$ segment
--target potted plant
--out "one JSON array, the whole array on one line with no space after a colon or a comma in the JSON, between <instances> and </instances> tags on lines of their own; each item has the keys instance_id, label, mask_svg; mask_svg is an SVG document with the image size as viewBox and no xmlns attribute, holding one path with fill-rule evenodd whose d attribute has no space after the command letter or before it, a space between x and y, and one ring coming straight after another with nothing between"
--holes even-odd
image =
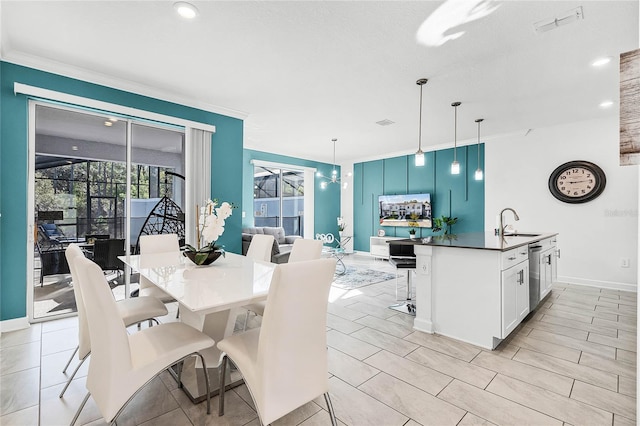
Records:
<instances>
[{"instance_id":1,"label":"potted plant","mask_svg":"<svg viewBox=\"0 0 640 426\"><path fill-rule=\"evenodd\" d=\"M458 217L449 217L444 215L433 219L433 223L432 230L434 232L439 232L444 230L443 234L445 235L449 233L451 226L457 223Z\"/></svg>"},{"instance_id":2,"label":"potted plant","mask_svg":"<svg viewBox=\"0 0 640 426\"><path fill-rule=\"evenodd\" d=\"M183 248L183 254L197 265L207 265L213 263L218 257L226 255L222 247L216 245L217 239L221 236L224 231L225 220L231 215L233 206L227 202L223 202L219 208L217 200L207 200L204 207L200 208L199 215L196 216L197 242L197 248L187 244Z\"/></svg>"},{"instance_id":3,"label":"potted plant","mask_svg":"<svg viewBox=\"0 0 640 426\"><path fill-rule=\"evenodd\" d=\"M338 217L337 220L339 235L341 238L343 235L343 231L345 230L346 226L346 224L343 218L344 217Z\"/></svg>"},{"instance_id":4,"label":"potted plant","mask_svg":"<svg viewBox=\"0 0 640 426\"><path fill-rule=\"evenodd\" d=\"M415 213L411 213L410 216L410 220L408 223L409 228L410 226L409 234L411 239L414 239L416 235L416 228L419 228L420 226L417 220L419 219L419 215Z\"/></svg>"}]
</instances>

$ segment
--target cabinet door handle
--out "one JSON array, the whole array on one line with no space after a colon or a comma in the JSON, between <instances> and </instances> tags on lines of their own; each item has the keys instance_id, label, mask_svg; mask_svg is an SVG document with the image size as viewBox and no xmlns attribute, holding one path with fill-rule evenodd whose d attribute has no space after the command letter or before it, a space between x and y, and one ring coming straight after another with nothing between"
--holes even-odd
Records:
<instances>
[{"instance_id":1,"label":"cabinet door handle","mask_svg":"<svg viewBox=\"0 0 640 426\"><path fill-rule=\"evenodd\" d=\"M508 260L514 260L518 257L513 256L515 257L509 257Z\"/></svg>"},{"instance_id":2,"label":"cabinet door handle","mask_svg":"<svg viewBox=\"0 0 640 426\"><path fill-rule=\"evenodd\" d=\"M551 263L551 255L550 253L547 257L547 264L550 265L551 265L552 261Z\"/></svg>"},{"instance_id":3,"label":"cabinet door handle","mask_svg":"<svg viewBox=\"0 0 640 426\"><path fill-rule=\"evenodd\" d=\"M556 252L556 257L559 259L561 257L560 250L561 249L557 249Z\"/></svg>"},{"instance_id":4,"label":"cabinet door handle","mask_svg":"<svg viewBox=\"0 0 640 426\"><path fill-rule=\"evenodd\" d=\"M520 270L518 273L519 275L518 281L519 285L522 285L524 282L524 270Z\"/></svg>"}]
</instances>

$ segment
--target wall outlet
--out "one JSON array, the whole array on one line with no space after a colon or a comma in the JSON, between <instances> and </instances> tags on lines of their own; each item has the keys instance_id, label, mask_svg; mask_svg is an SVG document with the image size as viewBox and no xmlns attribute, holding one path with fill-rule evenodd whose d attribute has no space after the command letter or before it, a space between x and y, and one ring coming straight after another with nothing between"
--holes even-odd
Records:
<instances>
[{"instance_id":1,"label":"wall outlet","mask_svg":"<svg viewBox=\"0 0 640 426\"><path fill-rule=\"evenodd\" d=\"M629 268L630 266L630 259L628 258L621 258L620 263L620 267L623 268Z\"/></svg>"},{"instance_id":2,"label":"wall outlet","mask_svg":"<svg viewBox=\"0 0 640 426\"><path fill-rule=\"evenodd\" d=\"M246 212L244 211L242 211L242 213L241 217L244 218L246 217Z\"/></svg>"}]
</instances>

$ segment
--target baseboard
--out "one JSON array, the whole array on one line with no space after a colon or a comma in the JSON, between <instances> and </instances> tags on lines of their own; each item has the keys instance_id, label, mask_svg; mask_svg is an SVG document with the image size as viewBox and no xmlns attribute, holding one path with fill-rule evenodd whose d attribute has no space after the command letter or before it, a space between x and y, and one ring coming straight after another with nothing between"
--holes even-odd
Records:
<instances>
[{"instance_id":1,"label":"baseboard","mask_svg":"<svg viewBox=\"0 0 640 426\"><path fill-rule=\"evenodd\" d=\"M0 321L0 331L1 333L19 330L29 328L30 326L29 322L27 317L23 317L21 318L17 318L8 320Z\"/></svg>"},{"instance_id":2,"label":"baseboard","mask_svg":"<svg viewBox=\"0 0 640 426\"><path fill-rule=\"evenodd\" d=\"M616 282L594 280L572 277L558 276L558 282L572 284L594 287L602 288L613 289L632 292L638 292L638 288L637 284L632 284Z\"/></svg>"},{"instance_id":3,"label":"baseboard","mask_svg":"<svg viewBox=\"0 0 640 426\"><path fill-rule=\"evenodd\" d=\"M423 319L418 316L415 317L413 329L419 331L427 333L432 334L434 333L433 329L433 325L432 321Z\"/></svg>"}]
</instances>

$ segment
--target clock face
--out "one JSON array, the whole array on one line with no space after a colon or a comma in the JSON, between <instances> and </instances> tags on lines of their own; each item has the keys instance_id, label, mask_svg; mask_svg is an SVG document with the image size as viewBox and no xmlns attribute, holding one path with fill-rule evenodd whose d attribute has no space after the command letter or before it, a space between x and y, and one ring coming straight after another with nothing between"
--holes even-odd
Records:
<instances>
[{"instance_id":1,"label":"clock face","mask_svg":"<svg viewBox=\"0 0 640 426\"><path fill-rule=\"evenodd\" d=\"M603 190L606 183L606 178L604 173L601 168L592 163L584 161L573 161L564 164L555 169L549 179L549 188L552 194L559 200L569 203L581 203L589 201L598 196Z\"/></svg>"}]
</instances>

